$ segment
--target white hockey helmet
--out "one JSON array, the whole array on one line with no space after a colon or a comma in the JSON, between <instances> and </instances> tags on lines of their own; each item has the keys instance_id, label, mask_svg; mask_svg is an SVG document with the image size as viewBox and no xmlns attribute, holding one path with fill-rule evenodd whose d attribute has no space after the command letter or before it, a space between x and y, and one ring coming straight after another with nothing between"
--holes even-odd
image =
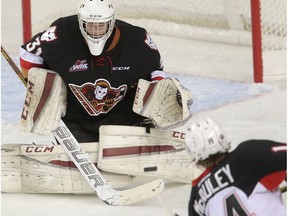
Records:
<instances>
[{"instance_id":1,"label":"white hockey helmet","mask_svg":"<svg viewBox=\"0 0 288 216\"><path fill-rule=\"evenodd\" d=\"M205 160L211 155L223 152L228 152L231 146L230 142L226 138L224 134L221 129L220 125L213 120L209 118L197 121L189 125L186 132L185 139L188 152L190 153L196 163L200 160Z\"/></svg>"},{"instance_id":2,"label":"white hockey helmet","mask_svg":"<svg viewBox=\"0 0 288 216\"><path fill-rule=\"evenodd\" d=\"M80 0L80 3L78 7L78 17L79 25L81 32L87 43L91 54L96 56L101 54L107 40L110 36L114 28L115 22L115 14L114 5L112 0Z\"/></svg>"}]
</instances>

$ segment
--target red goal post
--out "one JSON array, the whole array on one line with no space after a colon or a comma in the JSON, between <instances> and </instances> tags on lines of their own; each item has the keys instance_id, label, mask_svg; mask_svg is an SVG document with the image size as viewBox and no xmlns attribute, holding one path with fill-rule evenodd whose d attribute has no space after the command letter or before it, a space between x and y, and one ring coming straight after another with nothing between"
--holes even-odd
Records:
<instances>
[{"instance_id":1,"label":"red goal post","mask_svg":"<svg viewBox=\"0 0 288 216\"><path fill-rule=\"evenodd\" d=\"M196 40L251 46L253 51L254 77L254 82L263 82L263 76L286 77L286 50L287 28L286 19L287 0L185 0L181 1L169 0L162 1L150 0L114 0L116 8L117 17L137 25L143 26L151 33L187 38ZM32 35L47 28L56 18L76 13L77 0L63 0L59 1L53 0L48 1L40 0L22 0L23 16L23 40L26 41L30 39ZM281 60L281 64L273 64L274 59Z\"/></svg>"}]
</instances>

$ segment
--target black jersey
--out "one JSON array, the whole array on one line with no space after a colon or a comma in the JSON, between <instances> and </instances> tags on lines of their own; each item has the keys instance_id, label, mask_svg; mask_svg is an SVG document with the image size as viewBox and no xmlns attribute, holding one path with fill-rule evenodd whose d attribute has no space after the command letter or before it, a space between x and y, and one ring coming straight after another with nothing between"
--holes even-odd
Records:
<instances>
[{"instance_id":1,"label":"black jersey","mask_svg":"<svg viewBox=\"0 0 288 216\"><path fill-rule=\"evenodd\" d=\"M241 144L221 162L216 166L211 169L206 170L198 179L194 180L189 205L189 216L196 216L225 215L230 216L239 215L244 216L249 215L262 216L275 215L279 216L286 215L285 205L281 201L281 195L278 186L286 177L286 144L265 140L249 140Z\"/></svg>"},{"instance_id":2,"label":"black jersey","mask_svg":"<svg viewBox=\"0 0 288 216\"><path fill-rule=\"evenodd\" d=\"M80 31L77 16L75 15L58 19L45 31L36 35L28 42L21 47L27 52L24 58L20 54L21 66L27 69L36 64L56 72L61 76L68 89L66 114L63 120L68 121L76 121L81 124L93 124L93 122L103 122L109 115L113 115L115 120L118 113L124 115L126 111L131 113L132 109L135 92L135 88L140 78L150 80L154 70L162 70L160 55L156 46L148 34L145 29L117 20L112 34L107 41L102 54L98 56L93 56L90 52L88 47ZM36 54L31 59L29 59L29 53ZM33 59L36 56L40 56L38 62ZM159 76L159 71L155 76ZM108 124L113 123L109 120Z\"/></svg>"}]
</instances>

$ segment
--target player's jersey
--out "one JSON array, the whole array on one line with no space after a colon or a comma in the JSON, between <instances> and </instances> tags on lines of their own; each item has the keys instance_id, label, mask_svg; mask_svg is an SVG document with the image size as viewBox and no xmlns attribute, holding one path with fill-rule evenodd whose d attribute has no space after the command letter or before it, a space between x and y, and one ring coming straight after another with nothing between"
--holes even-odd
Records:
<instances>
[{"instance_id":1,"label":"player's jersey","mask_svg":"<svg viewBox=\"0 0 288 216\"><path fill-rule=\"evenodd\" d=\"M98 56L91 55L88 47L80 31L77 17L76 15L68 17L60 18L53 23L50 28L45 31L34 36L30 41L23 45L20 54L20 61L22 68L29 69L34 66L41 67L55 71L60 75L67 86L68 91L67 100L67 109L65 119L90 120L97 121L105 118L105 114L110 113L116 113L120 110L127 109L132 109L135 91L134 88L140 78L148 80L157 79L161 80L164 76L161 63L160 55L156 46L144 28L133 26L120 20L116 20L115 28L111 36L106 43L103 53Z\"/></svg>"},{"instance_id":2,"label":"player's jersey","mask_svg":"<svg viewBox=\"0 0 288 216\"><path fill-rule=\"evenodd\" d=\"M284 204L281 200L281 193L278 187L281 182L286 178L286 153L287 145L267 140L249 140L241 144L226 158L213 168L206 171L197 179L193 183L189 205L189 216L233 216L237 215L242 216L282 216L286 215L286 208Z\"/></svg>"}]
</instances>

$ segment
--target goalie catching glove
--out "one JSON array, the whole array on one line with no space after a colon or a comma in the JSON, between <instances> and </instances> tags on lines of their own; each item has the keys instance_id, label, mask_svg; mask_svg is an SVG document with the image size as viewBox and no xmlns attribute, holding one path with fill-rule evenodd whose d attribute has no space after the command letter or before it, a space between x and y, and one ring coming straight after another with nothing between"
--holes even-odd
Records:
<instances>
[{"instance_id":1,"label":"goalie catching glove","mask_svg":"<svg viewBox=\"0 0 288 216\"><path fill-rule=\"evenodd\" d=\"M165 130L171 129L179 126L183 124L191 117L190 108L192 101L192 96L191 92L182 85L180 83L177 79L173 78L167 78L157 82L150 82L143 79L139 79L137 90L134 101L133 107L133 111L136 113L151 119L156 127L160 129Z\"/></svg>"}]
</instances>

